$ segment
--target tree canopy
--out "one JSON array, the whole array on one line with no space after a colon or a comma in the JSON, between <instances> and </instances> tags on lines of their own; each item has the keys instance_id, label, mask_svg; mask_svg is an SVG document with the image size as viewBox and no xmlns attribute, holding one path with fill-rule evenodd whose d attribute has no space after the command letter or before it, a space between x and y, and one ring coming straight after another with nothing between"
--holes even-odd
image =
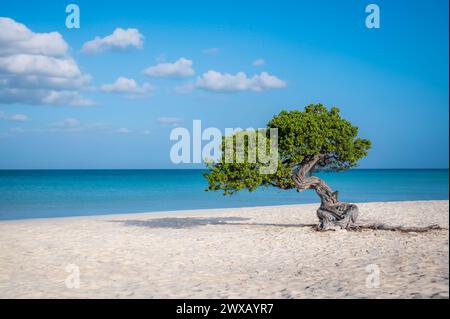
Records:
<instances>
[{"instance_id":1,"label":"tree canopy","mask_svg":"<svg viewBox=\"0 0 450 319\"><path fill-rule=\"evenodd\" d=\"M303 111L298 110L290 111L282 111L267 123L267 129L273 128L278 129L278 151L276 171L269 174L261 174L260 169L263 164L258 162L254 163L247 160L240 162L226 162L224 154L219 162L208 164L209 172L205 174L208 182L208 190L221 190L226 194L232 194L245 188L252 192L260 186L272 186L284 189L290 189L300 187L293 177L302 169L312 177L315 170L325 170L341 171L357 166L358 160L366 156L372 144L369 140L358 137L358 128L340 116L340 110L334 106L329 110L321 104L312 104L305 107ZM223 151L227 140L232 139L235 151L236 141L241 140L248 141L250 135L255 133L245 132L240 132L223 138L222 147ZM257 138L269 139L269 130L265 136L257 136ZM244 139L239 138L239 134L248 134ZM248 159L248 149L246 149L245 158Z\"/></svg>"}]
</instances>

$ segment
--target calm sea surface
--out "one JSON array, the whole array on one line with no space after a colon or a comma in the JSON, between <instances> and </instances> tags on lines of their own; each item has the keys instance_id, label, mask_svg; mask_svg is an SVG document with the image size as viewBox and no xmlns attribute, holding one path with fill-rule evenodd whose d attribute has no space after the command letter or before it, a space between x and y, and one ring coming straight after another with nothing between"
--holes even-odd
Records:
<instances>
[{"instance_id":1,"label":"calm sea surface","mask_svg":"<svg viewBox=\"0 0 450 319\"><path fill-rule=\"evenodd\" d=\"M272 189L261 189L252 193L245 191L233 196L224 196L218 192L205 192L206 182L200 170L0 170L0 220L15 219L139 212L232 207L310 203L319 202L314 191L305 191L301 193ZM319 173L334 190L340 190L340 199L354 202L417 200L448 200L449 170L366 170L361 169L338 173Z\"/></svg>"}]
</instances>

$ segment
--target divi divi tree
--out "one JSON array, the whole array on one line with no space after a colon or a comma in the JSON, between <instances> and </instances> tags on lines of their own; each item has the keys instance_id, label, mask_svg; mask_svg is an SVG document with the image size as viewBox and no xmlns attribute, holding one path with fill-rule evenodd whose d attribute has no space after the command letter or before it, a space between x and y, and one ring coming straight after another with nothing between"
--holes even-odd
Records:
<instances>
[{"instance_id":1,"label":"divi divi tree","mask_svg":"<svg viewBox=\"0 0 450 319\"><path fill-rule=\"evenodd\" d=\"M220 161L213 162L208 164L209 171L205 175L208 182L208 190L222 190L225 195L230 195L243 189L253 191L260 187L274 187L285 190L295 189L299 192L306 190L314 190L320 198L321 202L317 215L320 221L317 228L324 229L337 227L348 228L355 224L358 214L357 205L339 201L338 196L338 191L334 191L319 177L314 174L321 170L342 171L357 166L358 161L367 155L371 145L371 141L358 137L358 128L340 116L340 110L334 107L329 110L321 104L313 104L305 107L304 111L297 110L291 111L283 111L273 117L267 124L267 129L274 128L278 129L278 146L277 167L275 171L268 174L262 174L260 169L262 164L257 162L241 161L226 161L223 155ZM230 138L235 146L238 134L249 134L244 131L223 138L222 149ZM267 135L262 136L268 140Z\"/></svg>"}]
</instances>

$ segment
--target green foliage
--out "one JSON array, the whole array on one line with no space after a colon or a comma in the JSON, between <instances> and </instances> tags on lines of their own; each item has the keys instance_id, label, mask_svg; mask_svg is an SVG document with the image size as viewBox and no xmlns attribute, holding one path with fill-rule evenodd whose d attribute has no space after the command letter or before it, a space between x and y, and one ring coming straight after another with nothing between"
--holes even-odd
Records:
<instances>
[{"instance_id":1,"label":"green foliage","mask_svg":"<svg viewBox=\"0 0 450 319\"><path fill-rule=\"evenodd\" d=\"M209 172L205 174L208 184L207 190L222 190L225 195L232 194L245 188L252 192L260 186L272 186L284 189L290 189L296 186L291 177L298 168L310 162L313 156L318 155L320 159L315 168L339 171L348 169L357 166L358 160L366 156L371 146L371 141L358 137L358 128L345 119L341 118L339 109L334 107L329 110L321 104L313 104L305 107L304 111L282 111L268 122L267 128L278 128L278 166L276 172L272 174L260 174L261 163L248 163L248 148L245 153L245 160L241 163L234 162L226 163L224 156L219 163L208 163ZM228 137L224 137L222 145L223 151L227 139L231 139L235 142L241 132ZM243 139L248 147L248 140Z\"/></svg>"},{"instance_id":2,"label":"green foliage","mask_svg":"<svg viewBox=\"0 0 450 319\"><path fill-rule=\"evenodd\" d=\"M280 157L284 162L292 164L300 164L304 161L315 155L323 155L318 168L327 168L333 170L344 170L356 166L358 160L366 156L371 144L370 140L358 138L358 128L346 120L341 118L339 109L334 107L329 111L321 104L307 106L304 111L283 111L277 115L268 123L268 127L278 128Z\"/></svg>"}]
</instances>

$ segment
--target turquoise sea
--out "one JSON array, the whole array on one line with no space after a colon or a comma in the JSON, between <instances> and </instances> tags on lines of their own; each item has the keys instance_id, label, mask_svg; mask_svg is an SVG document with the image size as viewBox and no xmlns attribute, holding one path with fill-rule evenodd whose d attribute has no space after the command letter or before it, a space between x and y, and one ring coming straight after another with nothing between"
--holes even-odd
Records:
<instances>
[{"instance_id":1,"label":"turquoise sea","mask_svg":"<svg viewBox=\"0 0 450 319\"><path fill-rule=\"evenodd\" d=\"M318 198L313 190L300 193L266 188L251 193L244 191L234 196L225 196L217 192L205 192L206 183L201 170L0 170L0 220L49 217L89 215L195 209L312 203L318 202ZM341 199L352 202L421 200L448 200L449 170L375 170L358 169L337 173L319 173L334 190L339 190Z\"/></svg>"}]
</instances>

